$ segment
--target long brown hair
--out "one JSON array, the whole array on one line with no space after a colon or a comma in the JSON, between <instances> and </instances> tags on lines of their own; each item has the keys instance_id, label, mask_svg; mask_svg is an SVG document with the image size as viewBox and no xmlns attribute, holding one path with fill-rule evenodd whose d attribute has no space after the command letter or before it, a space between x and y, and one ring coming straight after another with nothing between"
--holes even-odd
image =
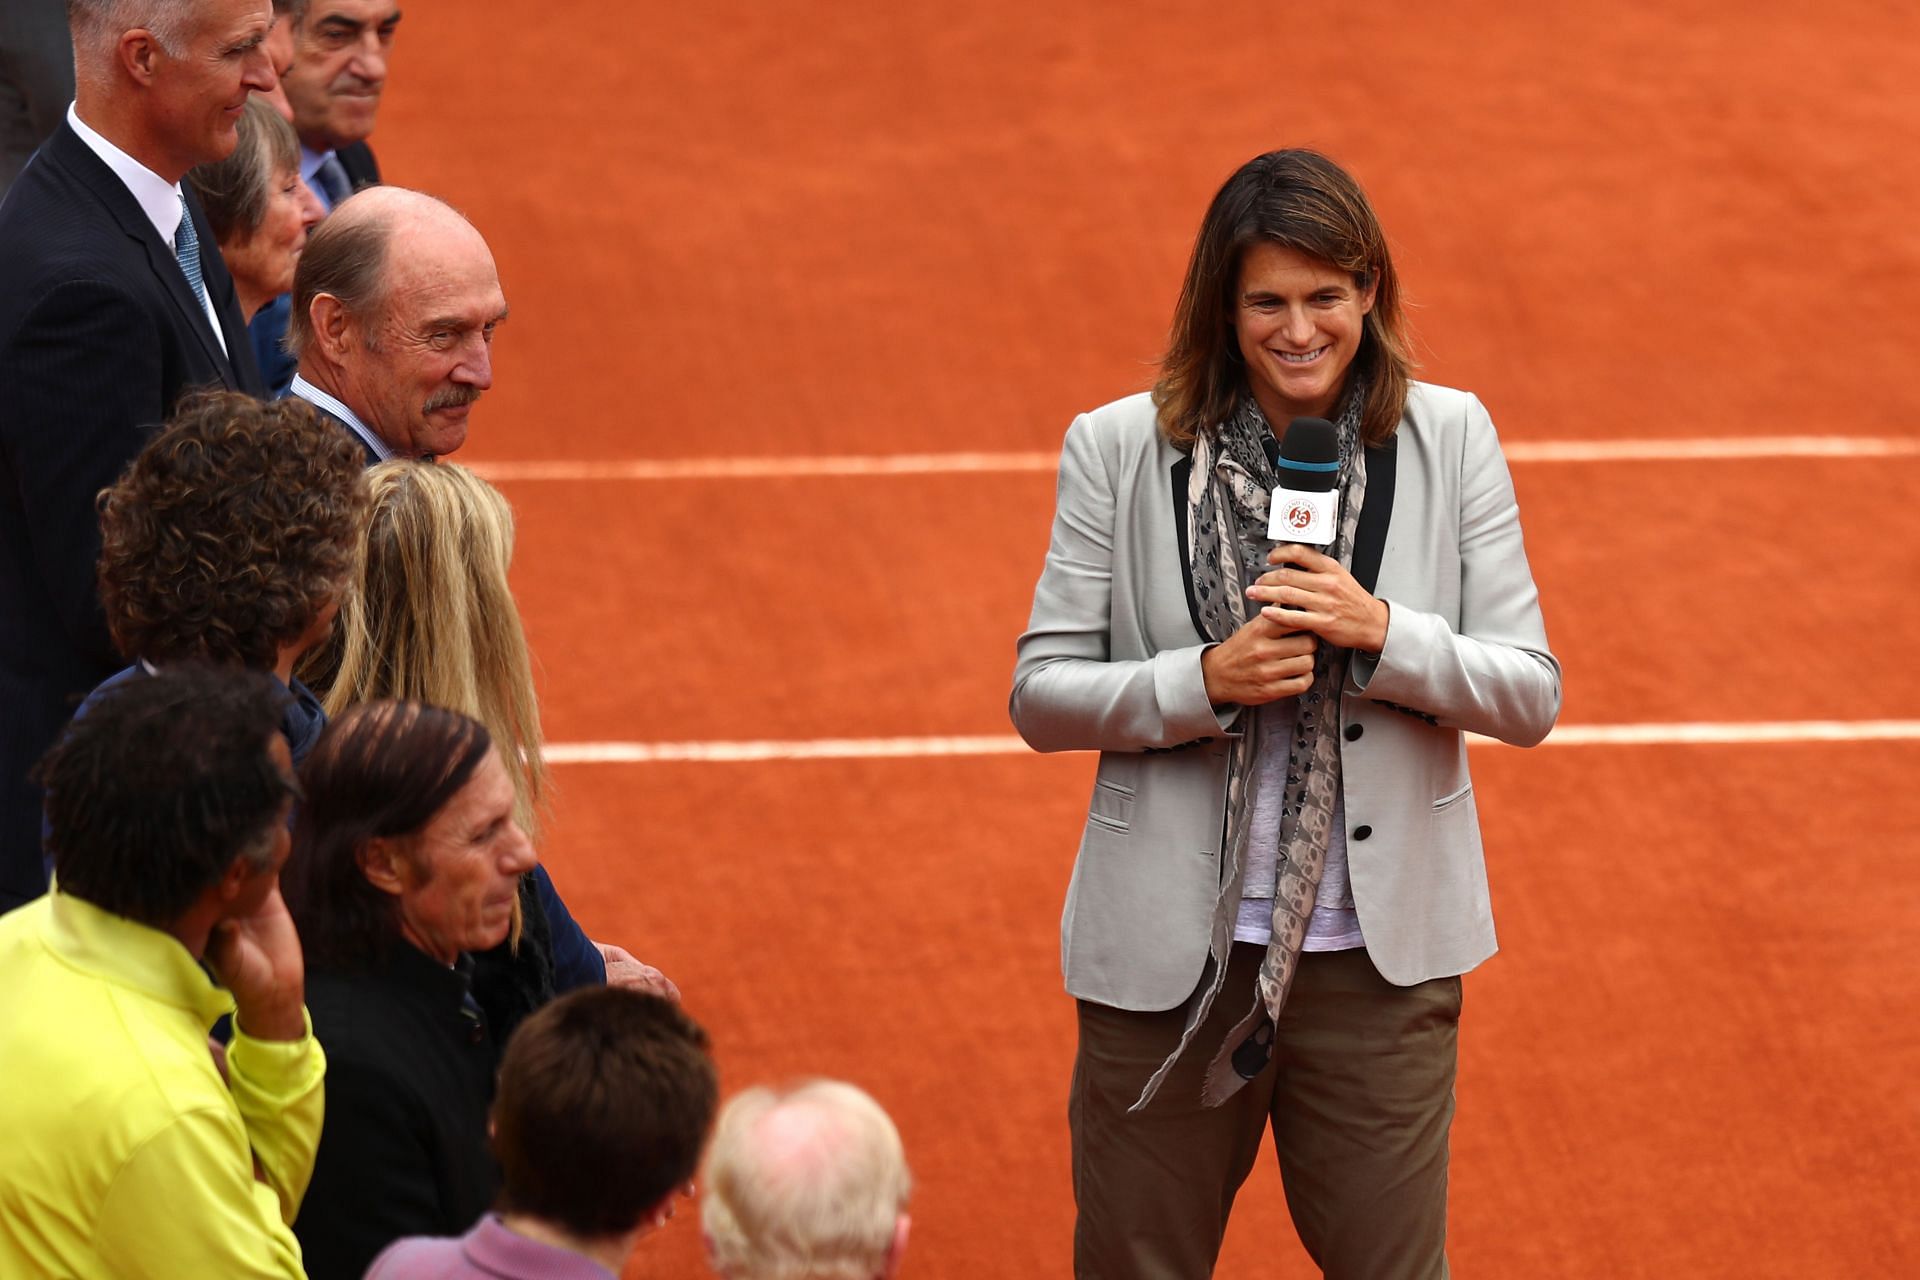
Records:
<instances>
[{"instance_id":1,"label":"long brown hair","mask_svg":"<svg viewBox=\"0 0 1920 1280\"><path fill-rule=\"evenodd\" d=\"M1171 340L1152 393L1164 437L1183 447L1227 418L1248 386L1231 319L1243 255L1249 246L1262 240L1293 249L1350 274L1359 291L1374 287L1374 305L1365 318L1363 338L1347 377L1363 377L1368 390L1359 425L1363 442L1376 445L1392 435L1402 415L1414 364L1401 306L1399 284L1384 233L1366 196L1354 179L1327 157L1307 149L1272 151L1247 162L1216 192L1199 229L1174 317Z\"/></svg>"}]
</instances>

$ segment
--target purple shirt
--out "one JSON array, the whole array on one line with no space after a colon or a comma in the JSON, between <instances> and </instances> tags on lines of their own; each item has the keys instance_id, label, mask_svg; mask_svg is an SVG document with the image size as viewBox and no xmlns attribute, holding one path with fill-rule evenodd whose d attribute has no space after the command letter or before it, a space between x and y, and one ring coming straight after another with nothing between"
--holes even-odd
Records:
<instances>
[{"instance_id":1,"label":"purple shirt","mask_svg":"<svg viewBox=\"0 0 1920 1280\"><path fill-rule=\"evenodd\" d=\"M614 1273L582 1255L523 1237L508 1230L497 1215L487 1214L465 1236L456 1238L411 1237L393 1243L375 1259L363 1280L617 1280Z\"/></svg>"}]
</instances>

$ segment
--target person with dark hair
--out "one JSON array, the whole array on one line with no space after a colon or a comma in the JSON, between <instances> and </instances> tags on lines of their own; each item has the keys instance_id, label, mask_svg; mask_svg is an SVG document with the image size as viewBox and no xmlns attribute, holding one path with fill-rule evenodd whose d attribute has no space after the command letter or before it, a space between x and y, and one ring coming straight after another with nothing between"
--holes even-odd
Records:
<instances>
[{"instance_id":1,"label":"person with dark hair","mask_svg":"<svg viewBox=\"0 0 1920 1280\"><path fill-rule=\"evenodd\" d=\"M717 1103L717 1080L704 1031L675 1005L662 998L616 987L578 991L545 1007L516 1030L503 1057L492 1115L493 1141L503 1180L496 1213L484 1217L462 1237L403 1239L379 1255L366 1280L606 1280L620 1275L642 1235L666 1223L697 1166Z\"/></svg>"},{"instance_id":2,"label":"person with dark hair","mask_svg":"<svg viewBox=\"0 0 1920 1280\"><path fill-rule=\"evenodd\" d=\"M179 186L188 169L227 155L236 144L236 112L251 91L271 89L276 77L262 45L272 21L266 0L68 0L78 98L0 203L0 708L0 911L32 898L45 888L38 834L40 802L27 772L64 726L78 698L118 667L95 599L93 573L99 545L93 503L188 390L209 385L259 394L263 389L231 282L196 198Z\"/></svg>"},{"instance_id":3,"label":"person with dark hair","mask_svg":"<svg viewBox=\"0 0 1920 1280\"><path fill-rule=\"evenodd\" d=\"M325 1057L307 1027L302 949L277 885L290 845L286 816L297 793L286 743L276 731L284 692L268 678L183 665L114 691L73 724L40 766L57 874L56 891L0 920L0 1055L10 1081L0 1105L0 1275L94 1277L297 1277L305 1274L291 1224L311 1174L322 1118ZM207 1035L216 1018L237 1015L223 1070L209 1050Z\"/></svg>"},{"instance_id":4,"label":"person with dark hair","mask_svg":"<svg viewBox=\"0 0 1920 1280\"><path fill-rule=\"evenodd\" d=\"M472 955L501 945L511 929L521 876L537 863L533 846L514 820L515 788L485 726L463 715L420 703L377 701L357 704L331 723L301 769L304 793L287 874L287 900L309 956L312 1026L331 1059L327 1115L312 1183L296 1227L312 1277L358 1280L375 1254L395 1239L409 1234L450 1234L468 1227L491 1201L498 1180L485 1135L500 1041L471 989Z\"/></svg>"},{"instance_id":5,"label":"person with dark hair","mask_svg":"<svg viewBox=\"0 0 1920 1280\"><path fill-rule=\"evenodd\" d=\"M397 187L375 187L343 201L312 235L296 274L287 343L300 365L288 394L307 399L354 431L367 447L369 463L397 457L434 458L455 452L466 441L471 405L492 386L491 343L508 310L492 254L478 230L453 208L434 197Z\"/></svg>"},{"instance_id":6,"label":"person with dark hair","mask_svg":"<svg viewBox=\"0 0 1920 1280\"><path fill-rule=\"evenodd\" d=\"M329 211L356 190L380 183L380 169L369 144L388 73L388 63L402 15L399 0L295 0L289 23L293 56L282 85L302 148L301 173Z\"/></svg>"},{"instance_id":7,"label":"person with dark hair","mask_svg":"<svg viewBox=\"0 0 1920 1280\"><path fill-rule=\"evenodd\" d=\"M1010 716L1035 749L1102 752L1061 928L1065 986L1077 999L1079 1043L1069 1103L1076 1201L1076 1275L1202 1277L1211 1273L1232 1201L1270 1127L1296 1230L1329 1276L1423 1277L1444 1275L1448 1151L1461 979L1496 949L1465 743L1470 732L1526 747L1544 739L1558 715L1562 686L1526 558L1512 484L1487 412L1472 394L1413 381L1398 279L1383 230L1359 184L1324 155L1285 149L1249 160L1216 193L1197 236L1156 386L1075 419L1064 438L1053 533L1014 673ZM1308 490L1276 446L1301 418L1338 450L1312 467L1333 479L1336 509L1323 550L1301 544L1271 519L1277 489Z\"/></svg>"},{"instance_id":8,"label":"person with dark hair","mask_svg":"<svg viewBox=\"0 0 1920 1280\"><path fill-rule=\"evenodd\" d=\"M238 124L238 145L226 159L190 169L186 179L200 198L216 243L233 279L241 314L250 319L272 300L291 291L295 268L311 229L325 212L298 175L298 144L291 128L262 94L249 98Z\"/></svg>"},{"instance_id":9,"label":"person with dark hair","mask_svg":"<svg viewBox=\"0 0 1920 1280\"><path fill-rule=\"evenodd\" d=\"M369 506L359 448L345 431L300 401L264 403L236 393L209 392L190 398L99 500L102 543L98 585L114 643L133 663L100 685L75 714L85 716L100 695L183 660L272 674L289 690L280 724L297 764L316 741L326 720L318 698L292 674L297 658L326 637L350 582Z\"/></svg>"}]
</instances>

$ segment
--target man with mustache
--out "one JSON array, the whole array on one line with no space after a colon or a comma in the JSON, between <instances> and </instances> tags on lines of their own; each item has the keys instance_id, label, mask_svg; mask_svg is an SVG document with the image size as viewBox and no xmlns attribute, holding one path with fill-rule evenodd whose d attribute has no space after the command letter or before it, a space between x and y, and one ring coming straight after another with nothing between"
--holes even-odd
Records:
<instances>
[{"instance_id":1,"label":"man with mustache","mask_svg":"<svg viewBox=\"0 0 1920 1280\"><path fill-rule=\"evenodd\" d=\"M179 185L189 168L226 157L237 144L237 123L250 93L272 89L276 76L264 46L274 14L265 0L69 0L78 98L0 203L0 709L0 911L25 903L47 887L39 838L41 799L26 774L66 722L78 698L125 663L113 648L96 598L94 572L100 545L93 498L121 472L187 389L209 386L258 394L262 388L232 284L195 197Z\"/></svg>"},{"instance_id":2,"label":"man with mustache","mask_svg":"<svg viewBox=\"0 0 1920 1280\"><path fill-rule=\"evenodd\" d=\"M395 456L431 459L454 452L465 442L470 405L492 385L490 346L496 328L508 315L494 260L482 236L461 214L432 196L398 187L373 187L348 198L313 232L296 271L289 345L300 365L288 394L307 400L354 432L367 450L369 464Z\"/></svg>"}]
</instances>

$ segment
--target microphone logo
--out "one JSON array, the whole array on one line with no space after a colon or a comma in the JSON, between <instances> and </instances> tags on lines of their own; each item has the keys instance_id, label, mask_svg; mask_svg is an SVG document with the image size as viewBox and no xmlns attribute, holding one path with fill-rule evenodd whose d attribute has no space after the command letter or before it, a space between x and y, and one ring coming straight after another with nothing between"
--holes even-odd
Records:
<instances>
[{"instance_id":1,"label":"microphone logo","mask_svg":"<svg viewBox=\"0 0 1920 1280\"><path fill-rule=\"evenodd\" d=\"M1312 504L1296 500L1288 504L1283 514L1283 519L1287 527L1296 532L1304 531L1314 523L1316 511Z\"/></svg>"}]
</instances>

